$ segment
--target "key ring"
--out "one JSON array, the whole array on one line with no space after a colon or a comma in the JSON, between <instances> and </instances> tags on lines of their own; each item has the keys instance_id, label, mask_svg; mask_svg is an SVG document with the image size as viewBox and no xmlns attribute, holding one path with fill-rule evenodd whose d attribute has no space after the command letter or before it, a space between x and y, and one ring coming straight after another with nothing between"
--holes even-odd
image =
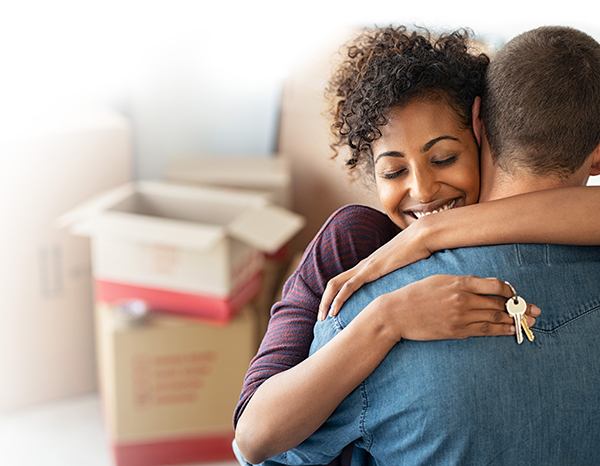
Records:
<instances>
[{"instance_id":1,"label":"key ring","mask_svg":"<svg viewBox=\"0 0 600 466\"><path fill-rule=\"evenodd\" d=\"M512 298L514 303L517 304L518 300L517 298L518 296L516 290L513 285L512 285L507 281L504 282L510 287L510 288L513 294L513 298Z\"/></svg>"}]
</instances>

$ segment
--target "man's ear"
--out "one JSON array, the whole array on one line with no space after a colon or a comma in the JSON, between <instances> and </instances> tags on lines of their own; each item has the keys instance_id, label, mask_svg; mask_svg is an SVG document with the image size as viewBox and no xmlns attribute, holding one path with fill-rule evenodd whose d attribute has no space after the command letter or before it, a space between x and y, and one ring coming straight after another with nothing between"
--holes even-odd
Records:
<instances>
[{"instance_id":1,"label":"man's ear","mask_svg":"<svg viewBox=\"0 0 600 466\"><path fill-rule=\"evenodd\" d=\"M481 111L481 99L478 95L473 102L472 109L472 122L473 132L477 142L478 146L481 147L483 130L483 124L480 113Z\"/></svg>"},{"instance_id":2,"label":"man's ear","mask_svg":"<svg viewBox=\"0 0 600 466\"><path fill-rule=\"evenodd\" d=\"M600 175L600 144L599 144L592 154L592 162L590 168L590 176L593 176Z\"/></svg>"}]
</instances>

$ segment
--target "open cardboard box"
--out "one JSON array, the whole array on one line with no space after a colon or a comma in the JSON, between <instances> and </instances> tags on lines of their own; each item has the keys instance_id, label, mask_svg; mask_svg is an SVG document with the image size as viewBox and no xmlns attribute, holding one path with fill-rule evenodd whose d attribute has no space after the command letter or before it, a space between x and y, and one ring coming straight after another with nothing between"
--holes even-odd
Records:
<instances>
[{"instance_id":1,"label":"open cardboard box","mask_svg":"<svg viewBox=\"0 0 600 466\"><path fill-rule=\"evenodd\" d=\"M226 322L249 301L257 295L260 289L260 277L264 260L263 253L275 253L304 226L304 219L295 213L269 202L265 195L234 191L221 188L178 185L173 183L143 181L129 183L95 198L59 218L59 225L69 227L72 233L92 237L93 270L96 287L96 299L109 302L130 298L144 299L151 308L195 315Z\"/></svg>"},{"instance_id":2,"label":"open cardboard box","mask_svg":"<svg viewBox=\"0 0 600 466\"><path fill-rule=\"evenodd\" d=\"M247 307L226 326L163 313L151 313L135 320L123 314L123 305L113 306L100 302L96 306L96 338L100 387L105 425L117 466L151 466L234 459L231 444L233 437L232 414L238 400L247 367L256 350L256 318L252 307Z\"/></svg>"}]
</instances>

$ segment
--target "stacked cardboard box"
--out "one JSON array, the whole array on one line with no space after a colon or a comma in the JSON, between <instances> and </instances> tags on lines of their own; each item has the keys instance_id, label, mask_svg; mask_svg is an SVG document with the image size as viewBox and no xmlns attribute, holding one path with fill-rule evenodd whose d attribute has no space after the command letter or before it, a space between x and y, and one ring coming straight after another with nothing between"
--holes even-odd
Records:
<instances>
[{"instance_id":1,"label":"stacked cardboard box","mask_svg":"<svg viewBox=\"0 0 600 466\"><path fill-rule=\"evenodd\" d=\"M227 326L211 324L169 314L152 312L138 322L123 317L122 312L128 312L128 302L114 305L98 302L96 309L96 325L102 400L106 425L112 445L115 461L118 466L152 466L232 459L232 413L238 399L243 378L249 362L255 351L255 318L251 308L246 308Z\"/></svg>"},{"instance_id":2,"label":"stacked cardboard box","mask_svg":"<svg viewBox=\"0 0 600 466\"><path fill-rule=\"evenodd\" d=\"M301 217L270 201L270 192L266 191L164 182L145 181L126 184L93 199L63 216L59 222L76 234L91 237L96 301L96 323L99 376L106 423L117 466L151 466L234 459L231 444L233 438L232 415L249 362L255 353L264 318L259 316L271 305L278 284L273 271L281 261L273 258L304 224Z\"/></svg>"}]
</instances>

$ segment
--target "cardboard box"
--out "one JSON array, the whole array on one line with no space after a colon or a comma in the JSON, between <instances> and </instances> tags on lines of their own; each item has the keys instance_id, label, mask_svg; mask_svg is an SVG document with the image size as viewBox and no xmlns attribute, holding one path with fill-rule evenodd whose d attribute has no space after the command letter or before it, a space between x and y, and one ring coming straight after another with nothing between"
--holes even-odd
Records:
<instances>
[{"instance_id":1,"label":"cardboard box","mask_svg":"<svg viewBox=\"0 0 600 466\"><path fill-rule=\"evenodd\" d=\"M286 208L292 208L290 161L281 154L275 154L271 156L244 156L210 157L206 156L173 158L168 164L165 177L167 181L190 184L200 184L210 186L225 187L242 190L248 190L267 194L270 201Z\"/></svg>"},{"instance_id":2,"label":"cardboard box","mask_svg":"<svg viewBox=\"0 0 600 466\"><path fill-rule=\"evenodd\" d=\"M272 253L280 249L303 226L304 220L301 216L268 202L264 195L234 192L230 190L196 186L186 186L170 183L146 181L126 184L91 201L60 218L60 225L70 225L73 233L92 237L93 267L98 299L111 302L126 298L139 298L145 300L151 308L197 315L225 322L260 291L260 277L264 260L263 253Z\"/></svg>"},{"instance_id":3,"label":"cardboard box","mask_svg":"<svg viewBox=\"0 0 600 466\"><path fill-rule=\"evenodd\" d=\"M162 313L152 313L144 319L124 319L119 307L98 303L96 309L97 348L101 398L106 426L117 466L151 466L234 459L231 444L234 437L232 414L238 400L245 373L256 350L255 314L251 308L245 308L227 327Z\"/></svg>"},{"instance_id":4,"label":"cardboard box","mask_svg":"<svg viewBox=\"0 0 600 466\"><path fill-rule=\"evenodd\" d=\"M4 219L0 234L2 248L0 270L0 295L2 299L0 320L0 413L91 392L97 388L93 337L93 289L89 239L74 236L55 228L56 217L92 196L123 184L131 179L131 132L128 120L111 111L100 109L76 109L63 113L56 109L49 116L48 128L30 128L20 136L3 131L0 141L0 153L3 161L0 173L0 216Z\"/></svg>"}]
</instances>

